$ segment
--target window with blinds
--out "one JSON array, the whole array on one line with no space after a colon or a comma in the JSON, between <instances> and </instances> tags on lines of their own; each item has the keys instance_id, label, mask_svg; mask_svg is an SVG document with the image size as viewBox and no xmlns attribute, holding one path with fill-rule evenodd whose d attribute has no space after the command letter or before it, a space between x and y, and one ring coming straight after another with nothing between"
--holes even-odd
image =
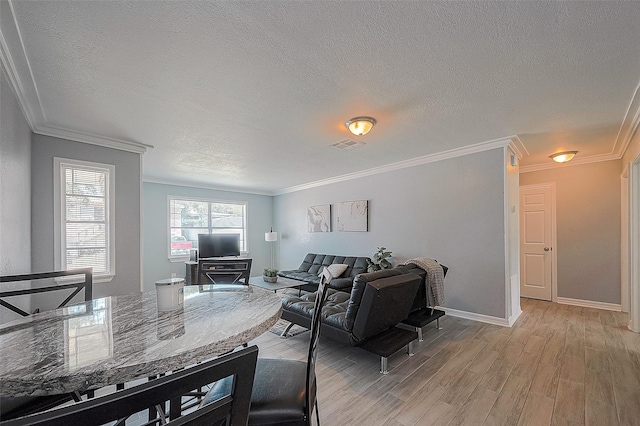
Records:
<instances>
[{"instance_id":1,"label":"window with blinds","mask_svg":"<svg viewBox=\"0 0 640 426\"><path fill-rule=\"evenodd\" d=\"M188 257L190 250L198 248L198 234L210 234L215 233L238 234L240 238L240 247L243 254L247 252L246 230L247 216L247 202L194 199L169 196L169 258L181 258Z\"/></svg>"},{"instance_id":2,"label":"window with blinds","mask_svg":"<svg viewBox=\"0 0 640 426\"><path fill-rule=\"evenodd\" d=\"M93 267L93 272L95 277L114 275L112 226L110 221L113 216L112 210L113 200L113 166L67 160L58 159L59 163L60 183L60 268L65 269L71 269L87 267Z\"/></svg>"}]
</instances>

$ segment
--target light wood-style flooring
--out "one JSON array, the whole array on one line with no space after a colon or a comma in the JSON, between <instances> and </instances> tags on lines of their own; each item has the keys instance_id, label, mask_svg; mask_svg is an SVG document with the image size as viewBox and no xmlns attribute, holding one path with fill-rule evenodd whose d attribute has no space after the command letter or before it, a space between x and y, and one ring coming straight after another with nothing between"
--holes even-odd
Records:
<instances>
[{"instance_id":1,"label":"light wood-style flooring","mask_svg":"<svg viewBox=\"0 0 640 426\"><path fill-rule=\"evenodd\" d=\"M424 342L415 344L415 356L409 357L402 351L389 358L389 375L379 374L379 358L359 348L347 347L327 339L321 339L317 371L318 376L320 417L322 426L345 425L393 425L397 426L428 425L640 425L640 335L627 330L628 314L525 299L521 300L523 313L511 329L447 316L441 319L442 330L435 330L435 324L425 327ZM260 347L260 357L275 357L305 360L308 342L308 331L285 340L272 333L265 333L253 342Z\"/></svg>"}]
</instances>

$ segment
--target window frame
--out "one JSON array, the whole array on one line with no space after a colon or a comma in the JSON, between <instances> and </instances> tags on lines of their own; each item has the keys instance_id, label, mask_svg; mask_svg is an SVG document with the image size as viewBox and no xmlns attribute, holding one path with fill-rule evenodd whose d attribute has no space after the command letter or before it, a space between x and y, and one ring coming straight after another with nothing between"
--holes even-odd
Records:
<instances>
[{"instance_id":1,"label":"window frame","mask_svg":"<svg viewBox=\"0 0 640 426\"><path fill-rule=\"evenodd\" d=\"M211 204L233 204L243 206L244 212L243 222L244 244L244 249L241 248L240 257L248 257L249 252L248 233L248 201L240 200L228 200L194 197L185 196L167 195L167 226L166 233L167 239L166 246L168 255L168 259L172 262L181 262L188 261L190 257L189 254L173 255L171 253L171 232L172 228L171 223L171 201L204 202ZM211 210L209 210L206 227L210 234L213 229L211 225Z\"/></svg>"},{"instance_id":2,"label":"window frame","mask_svg":"<svg viewBox=\"0 0 640 426\"><path fill-rule=\"evenodd\" d=\"M103 172L107 174L106 202L105 214L107 263L108 271L99 273L93 272L93 283L109 282L116 276L115 247L115 165L102 163L90 162L82 160L54 157L54 264L56 269L61 270L69 269L66 262L66 191L64 174L66 167Z\"/></svg>"}]
</instances>

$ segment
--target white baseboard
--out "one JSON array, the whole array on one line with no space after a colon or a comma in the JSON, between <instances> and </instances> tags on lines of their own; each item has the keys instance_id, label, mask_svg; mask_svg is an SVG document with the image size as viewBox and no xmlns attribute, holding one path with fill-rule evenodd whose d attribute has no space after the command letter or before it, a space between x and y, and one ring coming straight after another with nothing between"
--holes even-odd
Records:
<instances>
[{"instance_id":1,"label":"white baseboard","mask_svg":"<svg viewBox=\"0 0 640 426\"><path fill-rule=\"evenodd\" d=\"M518 305L518 311L516 312L509 318L508 322L508 326L510 327L514 326L513 325L520 316L522 314L522 310L521 310Z\"/></svg>"},{"instance_id":2,"label":"white baseboard","mask_svg":"<svg viewBox=\"0 0 640 426\"><path fill-rule=\"evenodd\" d=\"M458 310L450 308L442 307L437 307L437 309L442 310L448 315L455 317L486 323L507 327L511 327L519 315L513 317L508 320L507 319L481 314Z\"/></svg>"},{"instance_id":3,"label":"white baseboard","mask_svg":"<svg viewBox=\"0 0 640 426\"><path fill-rule=\"evenodd\" d=\"M557 303L590 308L622 312L621 304L616 304L577 299L561 297L557 297Z\"/></svg>"}]
</instances>

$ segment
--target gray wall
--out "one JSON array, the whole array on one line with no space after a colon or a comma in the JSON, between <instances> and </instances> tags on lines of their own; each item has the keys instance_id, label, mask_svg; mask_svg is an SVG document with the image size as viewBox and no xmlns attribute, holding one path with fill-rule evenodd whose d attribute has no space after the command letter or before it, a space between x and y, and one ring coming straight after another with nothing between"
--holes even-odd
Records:
<instances>
[{"instance_id":1,"label":"gray wall","mask_svg":"<svg viewBox=\"0 0 640 426\"><path fill-rule=\"evenodd\" d=\"M363 256L372 256L378 246L384 246L392 251L396 264L414 257L424 256L434 258L451 268L445 281L446 307L505 319L505 220L504 213L505 181L504 148L488 151L384 173L277 196L274 201L275 230L281 233L279 244L279 269L296 269L307 252ZM332 233L308 233L306 218L306 207L352 200L369 200L369 232L335 232L335 210L332 214Z\"/></svg>"},{"instance_id":2,"label":"gray wall","mask_svg":"<svg viewBox=\"0 0 640 426\"><path fill-rule=\"evenodd\" d=\"M247 213L248 257L253 259L251 276L261 275L263 268L268 267L271 261L271 246L264 239L264 233L268 232L273 223L273 197L270 196L169 185L145 182L143 186L144 202L143 201L144 251L143 265L144 269L144 284L145 290L153 289L155 281L171 277L171 273L176 273L178 277L185 277L185 264L181 262L171 262L168 258L168 196L179 196L226 201L247 201Z\"/></svg>"},{"instance_id":3,"label":"gray wall","mask_svg":"<svg viewBox=\"0 0 640 426\"><path fill-rule=\"evenodd\" d=\"M520 185L528 185L555 182L556 186L557 260L557 292L559 297L617 304L621 303L620 294L620 229L620 216L621 212L620 183L621 162L616 160L520 174Z\"/></svg>"},{"instance_id":4,"label":"gray wall","mask_svg":"<svg viewBox=\"0 0 640 426\"><path fill-rule=\"evenodd\" d=\"M141 244L141 169L140 154L127 152L53 137L34 134L32 142L32 268L34 272L49 271L54 269L54 242L53 157L59 157L115 165L115 261L116 275L111 282L95 283L93 293L95 297L133 293L141 290L141 266L140 262Z\"/></svg>"},{"instance_id":5,"label":"gray wall","mask_svg":"<svg viewBox=\"0 0 640 426\"><path fill-rule=\"evenodd\" d=\"M31 193L30 159L31 153L31 131L24 117L5 74L3 68L0 77L0 275L21 274L31 272ZM0 307L0 323L17 317L6 309ZM25 310L30 311L29 298L25 298L20 305Z\"/></svg>"}]
</instances>

